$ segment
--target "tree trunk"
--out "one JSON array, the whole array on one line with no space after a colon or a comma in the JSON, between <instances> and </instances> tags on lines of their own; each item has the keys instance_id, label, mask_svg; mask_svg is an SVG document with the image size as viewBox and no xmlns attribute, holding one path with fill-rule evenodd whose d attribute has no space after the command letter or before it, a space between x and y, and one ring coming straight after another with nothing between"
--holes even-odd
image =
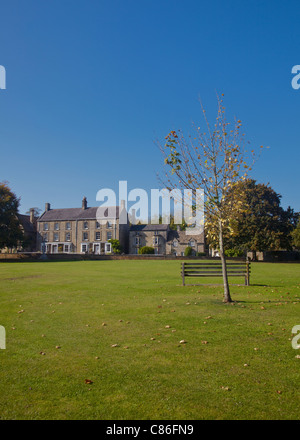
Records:
<instances>
[{"instance_id":1,"label":"tree trunk","mask_svg":"<svg viewBox=\"0 0 300 440\"><path fill-rule=\"evenodd\" d=\"M222 224L220 220L219 225L219 239L220 255L222 266L222 270L224 289L224 302L228 303L232 302L232 299L231 299L229 286L227 272L226 262L224 250L223 241L223 235Z\"/></svg>"}]
</instances>

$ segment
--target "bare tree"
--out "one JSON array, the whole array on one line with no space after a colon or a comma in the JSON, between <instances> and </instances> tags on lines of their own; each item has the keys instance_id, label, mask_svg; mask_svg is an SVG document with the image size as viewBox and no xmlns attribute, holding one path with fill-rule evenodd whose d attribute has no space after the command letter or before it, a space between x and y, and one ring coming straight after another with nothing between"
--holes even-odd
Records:
<instances>
[{"instance_id":1,"label":"bare tree","mask_svg":"<svg viewBox=\"0 0 300 440\"><path fill-rule=\"evenodd\" d=\"M205 200L205 213L209 219L209 224L206 224L211 234L215 234L218 241L219 252L222 264L222 270L224 289L224 302L232 302L228 280L223 238L224 232L230 233L228 220L229 216L243 209L242 201L237 191L231 191L233 197L228 202L228 191L234 187L236 183L247 178L248 174L255 160L254 150L251 151L251 165L248 165L248 154L245 148L244 134L241 134L241 120L236 120L232 123L227 122L222 94L221 98L217 96L217 116L213 127L209 124L205 109L201 103L204 122L205 131L194 125L194 136L189 135L187 140L180 130L170 132L166 137L165 145L158 144L164 157L164 163L169 169L161 179L165 186L170 190L175 188L188 189L195 193L197 189L203 189Z\"/></svg>"}]
</instances>

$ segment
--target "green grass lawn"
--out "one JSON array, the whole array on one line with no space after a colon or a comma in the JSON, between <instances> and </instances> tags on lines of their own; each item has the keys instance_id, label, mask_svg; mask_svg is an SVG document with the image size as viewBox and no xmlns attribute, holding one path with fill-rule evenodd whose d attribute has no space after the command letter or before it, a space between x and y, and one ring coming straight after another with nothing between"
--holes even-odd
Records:
<instances>
[{"instance_id":1,"label":"green grass lawn","mask_svg":"<svg viewBox=\"0 0 300 440\"><path fill-rule=\"evenodd\" d=\"M291 343L293 326L300 324L300 264L252 264L251 286L232 286L231 293L235 303L226 305L222 301L222 287L181 287L180 262L170 261L128 261L95 261L19 263L0 263L0 292L1 297L0 324L6 328L6 350L0 350L0 419L98 419L109 420L244 419L299 419L300 390L300 350L293 349ZM244 281L233 278L234 283ZM86 378L94 383L85 383Z\"/></svg>"}]
</instances>

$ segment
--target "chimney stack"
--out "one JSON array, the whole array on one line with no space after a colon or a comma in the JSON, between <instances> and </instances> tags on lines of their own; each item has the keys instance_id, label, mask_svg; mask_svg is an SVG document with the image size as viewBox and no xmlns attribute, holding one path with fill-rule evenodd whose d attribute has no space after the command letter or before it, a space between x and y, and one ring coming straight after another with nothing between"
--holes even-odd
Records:
<instances>
[{"instance_id":1,"label":"chimney stack","mask_svg":"<svg viewBox=\"0 0 300 440\"><path fill-rule=\"evenodd\" d=\"M82 208L83 210L87 209L87 201L86 197L83 197L82 202Z\"/></svg>"},{"instance_id":2,"label":"chimney stack","mask_svg":"<svg viewBox=\"0 0 300 440\"><path fill-rule=\"evenodd\" d=\"M45 212L50 211L50 203L45 203L45 211L47 211Z\"/></svg>"},{"instance_id":3,"label":"chimney stack","mask_svg":"<svg viewBox=\"0 0 300 440\"><path fill-rule=\"evenodd\" d=\"M34 208L30 208L30 222L32 225L35 221L34 210Z\"/></svg>"}]
</instances>

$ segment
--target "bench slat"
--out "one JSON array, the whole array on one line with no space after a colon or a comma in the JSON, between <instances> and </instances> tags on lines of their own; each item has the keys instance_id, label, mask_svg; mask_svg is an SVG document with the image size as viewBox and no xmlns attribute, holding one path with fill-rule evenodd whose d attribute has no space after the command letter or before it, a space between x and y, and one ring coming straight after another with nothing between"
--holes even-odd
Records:
<instances>
[{"instance_id":1,"label":"bench slat","mask_svg":"<svg viewBox=\"0 0 300 440\"><path fill-rule=\"evenodd\" d=\"M201 276L206 277L222 277L222 274L201 274ZM229 276L244 277L245 275L245 273L241 274L232 274ZM199 275L195 274L189 274L188 277L199 277Z\"/></svg>"},{"instance_id":2,"label":"bench slat","mask_svg":"<svg viewBox=\"0 0 300 440\"><path fill-rule=\"evenodd\" d=\"M184 262L184 265L187 266L193 266L191 265L199 266L203 266L207 265L212 266L222 266L222 263L188 263ZM246 266L246 263L240 262L238 263L226 263L226 266L230 266L241 265Z\"/></svg>"},{"instance_id":3,"label":"bench slat","mask_svg":"<svg viewBox=\"0 0 300 440\"><path fill-rule=\"evenodd\" d=\"M188 274L200 274L198 275L204 274L208 274L206 275L213 274L218 274L222 275L222 272L220 271L184 271L184 274L188 276L190 275ZM233 274L241 274L245 275L247 273L244 271L227 271L227 273L228 275Z\"/></svg>"}]
</instances>

